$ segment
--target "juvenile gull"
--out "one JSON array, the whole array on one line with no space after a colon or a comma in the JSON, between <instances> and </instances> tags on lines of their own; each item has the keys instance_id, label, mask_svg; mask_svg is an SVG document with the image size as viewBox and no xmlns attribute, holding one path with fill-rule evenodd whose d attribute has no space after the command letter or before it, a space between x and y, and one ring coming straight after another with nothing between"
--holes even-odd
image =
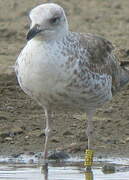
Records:
<instances>
[{"instance_id":1,"label":"juvenile gull","mask_svg":"<svg viewBox=\"0 0 129 180\"><path fill-rule=\"evenodd\" d=\"M114 53L112 44L107 40L99 36L91 34L84 34L72 32L69 29L67 20L63 8L56 4L52 3L47 3L38 6L31 10L30 15L31 22L30 29L27 35L28 42L20 54L16 62L15 69L19 83L24 92L26 93L38 102L44 108L46 119L46 123L45 136L46 134L44 153L44 162L47 163L48 141L50 136L51 124L51 118L52 111L74 112L87 112L88 124L86 132L88 137L88 149L92 149L93 131L92 119L96 109L102 106L106 102L112 99L112 94L114 94L124 85L129 81L129 72L125 67L121 66Z\"/></svg>"}]
</instances>

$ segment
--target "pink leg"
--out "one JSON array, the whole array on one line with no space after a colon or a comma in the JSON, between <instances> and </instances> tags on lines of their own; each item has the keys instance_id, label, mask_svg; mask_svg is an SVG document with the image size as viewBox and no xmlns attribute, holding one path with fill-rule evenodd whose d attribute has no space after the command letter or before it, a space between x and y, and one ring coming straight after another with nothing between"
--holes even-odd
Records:
<instances>
[{"instance_id":1,"label":"pink leg","mask_svg":"<svg viewBox=\"0 0 129 180\"><path fill-rule=\"evenodd\" d=\"M88 124L86 132L87 133L88 141L88 149L92 149L93 147L93 113L91 113L87 115L88 119Z\"/></svg>"},{"instance_id":2,"label":"pink leg","mask_svg":"<svg viewBox=\"0 0 129 180\"><path fill-rule=\"evenodd\" d=\"M51 112L50 111L48 112L49 111L45 108L44 107L46 122L45 137L44 153L43 156L43 169L46 171L48 171L48 146L49 142L50 132L51 131L49 122L51 121Z\"/></svg>"}]
</instances>

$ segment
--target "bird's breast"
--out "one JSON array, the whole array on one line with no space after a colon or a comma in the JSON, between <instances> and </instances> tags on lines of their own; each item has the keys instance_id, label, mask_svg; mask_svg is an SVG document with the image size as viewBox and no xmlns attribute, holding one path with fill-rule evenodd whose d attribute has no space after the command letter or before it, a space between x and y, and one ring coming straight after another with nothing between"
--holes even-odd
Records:
<instances>
[{"instance_id":1,"label":"bird's breast","mask_svg":"<svg viewBox=\"0 0 129 180\"><path fill-rule=\"evenodd\" d=\"M38 44L28 43L21 53L17 60L15 69L16 69L18 80L21 87L27 94L35 96L43 95L46 97L47 94L51 94L55 93L54 91L63 89L68 78L68 73L64 71L63 65L65 62L67 58L62 56L56 48L55 46L53 49L48 45Z\"/></svg>"}]
</instances>

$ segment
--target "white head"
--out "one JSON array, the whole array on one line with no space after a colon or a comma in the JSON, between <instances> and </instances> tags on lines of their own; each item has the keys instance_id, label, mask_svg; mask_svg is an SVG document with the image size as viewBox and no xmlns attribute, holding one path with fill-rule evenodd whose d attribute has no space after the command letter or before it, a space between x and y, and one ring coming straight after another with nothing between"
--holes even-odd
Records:
<instances>
[{"instance_id":1,"label":"white head","mask_svg":"<svg viewBox=\"0 0 129 180\"><path fill-rule=\"evenodd\" d=\"M53 39L58 37L56 36L64 36L68 31L68 25L67 21L63 8L56 4L52 3L47 3L38 6L31 10L30 15L29 15L31 20L31 24L30 29L27 35L27 39L29 40L33 38L36 38L40 40L40 39L44 40L48 40Z\"/></svg>"}]
</instances>

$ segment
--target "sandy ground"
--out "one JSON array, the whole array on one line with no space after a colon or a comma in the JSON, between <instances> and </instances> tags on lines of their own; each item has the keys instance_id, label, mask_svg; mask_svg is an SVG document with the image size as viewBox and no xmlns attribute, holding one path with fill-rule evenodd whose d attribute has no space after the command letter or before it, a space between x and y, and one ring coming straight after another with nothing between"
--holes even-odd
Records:
<instances>
[{"instance_id":1,"label":"sandy ground","mask_svg":"<svg viewBox=\"0 0 129 180\"><path fill-rule=\"evenodd\" d=\"M45 119L43 109L23 93L16 81L15 75L11 67L13 66L17 56L26 42L26 34L29 26L28 23L27 15L30 9L35 6L44 2L43 0L28 0L30 1L22 0L19 1L15 0L5 0L0 2L0 45L0 103L0 154L10 154L28 152L37 152L43 150L44 138ZM129 59L129 18L128 14L129 10L129 1L113 0L66 0L64 1L58 0L52 2L57 2L65 8L69 20L70 28L73 31L94 33L101 35L110 40L119 48L120 48L122 53L121 58L125 59ZM121 92L114 97L113 101L108 104L103 108L98 110L94 119L94 145L97 155L102 154L101 153L114 156L129 156L129 86L127 85ZM72 153L81 153L85 150L87 143L87 138L85 134L86 124L85 115L74 114L65 114L56 114L54 118L54 123L50 145L50 149L64 149Z\"/></svg>"}]
</instances>

